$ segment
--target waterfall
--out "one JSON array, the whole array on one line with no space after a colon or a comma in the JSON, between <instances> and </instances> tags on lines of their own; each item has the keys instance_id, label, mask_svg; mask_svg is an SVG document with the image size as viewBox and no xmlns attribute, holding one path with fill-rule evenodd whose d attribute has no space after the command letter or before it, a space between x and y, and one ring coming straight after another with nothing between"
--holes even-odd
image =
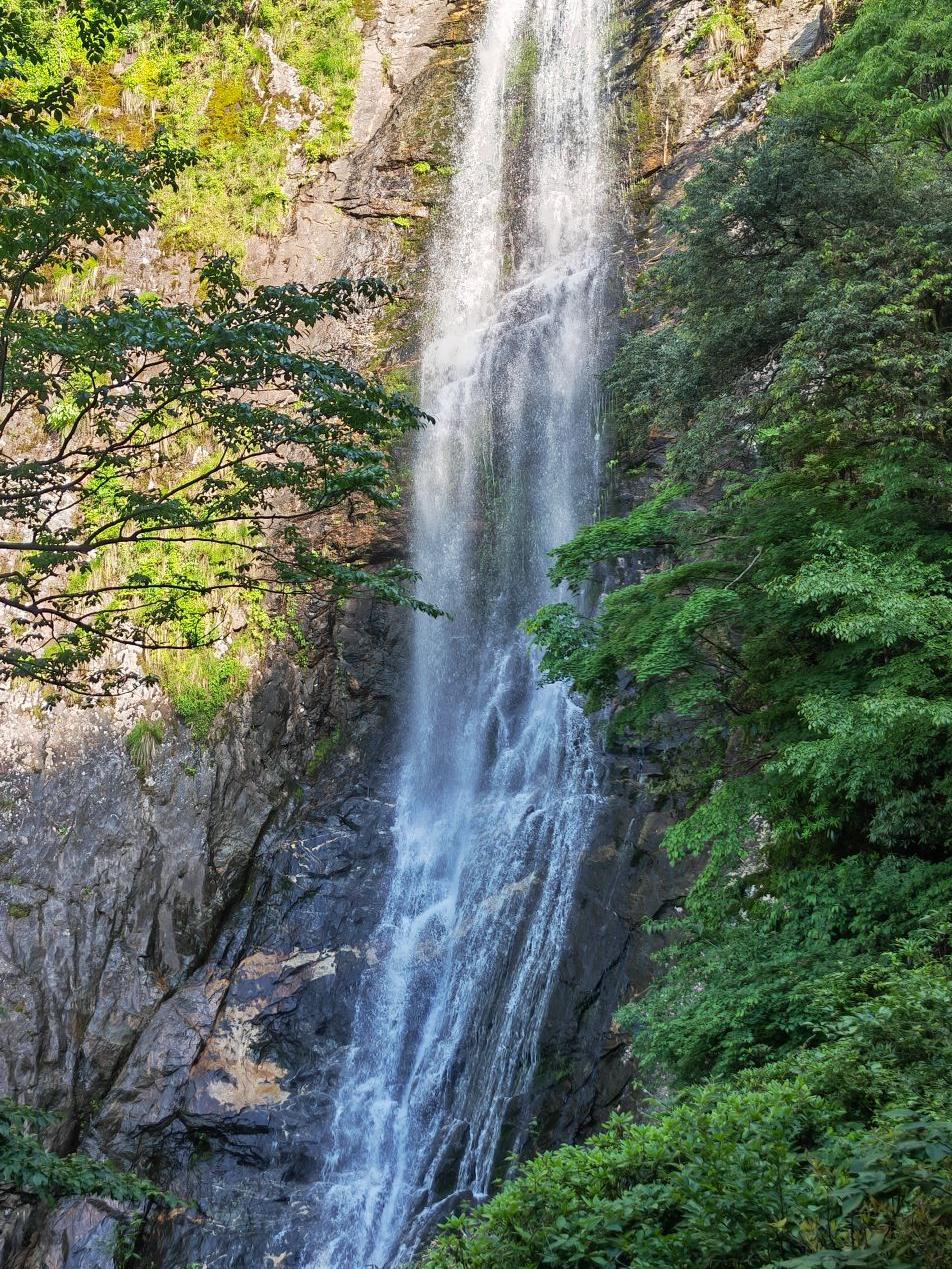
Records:
<instances>
[{"instance_id":1,"label":"waterfall","mask_svg":"<svg viewBox=\"0 0 952 1269\"><path fill-rule=\"evenodd\" d=\"M361 988L321 1179L314 1190L319 1215L309 1256L314 1269L363 1269L404 1263L430 1227L438 1202L449 1195L484 1196L505 1152L524 1144L527 1102L580 857L591 839L598 802L597 765L585 717L560 686L541 687L518 623L551 597L546 554L594 513L598 479L597 411L598 347L608 261L605 209L608 179L603 113L605 44L613 0L489 0L474 55L446 221L432 249L430 323L422 360L422 403L437 421L420 438L413 467L412 548L423 596L451 614L451 619L415 618L394 824L395 859L390 889Z\"/></svg>"}]
</instances>

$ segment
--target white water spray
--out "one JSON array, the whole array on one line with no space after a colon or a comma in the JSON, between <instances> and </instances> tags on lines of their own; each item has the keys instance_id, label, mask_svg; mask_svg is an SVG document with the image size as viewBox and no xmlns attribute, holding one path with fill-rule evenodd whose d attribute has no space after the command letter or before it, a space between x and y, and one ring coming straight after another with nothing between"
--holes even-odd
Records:
<instances>
[{"instance_id":1,"label":"white water spray","mask_svg":"<svg viewBox=\"0 0 952 1269\"><path fill-rule=\"evenodd\" d=\"M551 991L580 857L591 839L598 798L595 764L586 721L561 687L541 688L518 623L551 598L546 555L594 513L598 476L596 435L598 346L608 255L605 211L608 177L603 117L603 47L613 0L489 0L473 64L447 224L432 253L432 323L421 366L423 405L437 420L417 446L413 487L413 555L425 597L453 615L452 621L415 618L407 714L395 822L396 862L375 945L379 960L364 976L322 1178L314 1190L319 1214L310 1258L315 1269L366 1269L403 1263L430 1226L437 1203L448 1194L486 1195L501 1153L521 1144L526 1125L520 1115L536 1066L539 1033Z\"/></svg>"}]
</instances>

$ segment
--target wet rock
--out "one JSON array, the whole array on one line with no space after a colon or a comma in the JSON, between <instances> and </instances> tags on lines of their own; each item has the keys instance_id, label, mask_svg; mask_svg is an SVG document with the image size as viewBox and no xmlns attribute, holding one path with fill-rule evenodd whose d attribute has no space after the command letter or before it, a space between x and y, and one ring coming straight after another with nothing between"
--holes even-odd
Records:
<instances>
[{"instance_id":1,"label":"wet rock","mask_svg":"<svg viewBox=\"0 0 952 1269\"><path fill-rule=\"evenodd\" d=\"M108 1200L76 1198L60 1203L46 1223L41 1235L27 1257L20 1262L21 1269L113 1269L118 1239L127 1228L134 1210Z\"/></svg>"},{"instance_id":2,"label":"wet rock","mask_svg":"<svg viewBox=\"0 0 952 1269\"><path fill-rule=\"evenodd\" d=\"M441 1205L444 1209L446 1201L444 1197L448 1194L452 1195L459 1173L459 1166L463 1159L472 1134L471 1126L463 1121L452 1124L448 1124L438 1159L434 1165L432 1187L426 1198L426 1206L433 1205L435 1199L442 1200Z\"/></svg>"},{"instance_id":3,"label":"wet rock","mask_svg":"<svg viewBox=\"0 0 952 1269\"><path fill-rule=\"evenodd\" d=\"M21 1201L17 1196L11 1195L0 1196L0 1265L11 1263L15 1252L22 1246L34 1212L32 1205Z\"/></svg>"}]
</instances>

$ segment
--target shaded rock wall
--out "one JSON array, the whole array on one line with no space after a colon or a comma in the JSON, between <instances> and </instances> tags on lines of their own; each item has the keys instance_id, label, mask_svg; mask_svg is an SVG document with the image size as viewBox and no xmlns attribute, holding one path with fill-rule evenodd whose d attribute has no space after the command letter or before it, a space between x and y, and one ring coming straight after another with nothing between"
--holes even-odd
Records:
<instances>
[{"instance_id":1,"label":"shaded rock wall","mask_svg":"<svg viewBox=\"0 0 952 1269\"><path fill-rule=\"evenodd\" d=\"M199 967L209 964L216 941L246 891L265 832L282 808L292 805L299 778L318 739L348 727L366 686L338 675L332 653L341 620L326 613L325 646L316 644L306 667L276 652L262 670L253 693L230 710L208 743L200 746L167 719L166 737L147 776L140 776L125 751L122 712L59 710L50 721L28 714L6 719L5 737L12 740L0 775L7 823L0 874L0 980L4 1014L0 1035L0 1086L5 1094L58 1111L63 1115L52 1145L74 1149L104 1098L121 1078L132 1051L169 1002L178 1002ZM22 1224L19 1211L0 1226Z\"/></svg>"}]
</instances>

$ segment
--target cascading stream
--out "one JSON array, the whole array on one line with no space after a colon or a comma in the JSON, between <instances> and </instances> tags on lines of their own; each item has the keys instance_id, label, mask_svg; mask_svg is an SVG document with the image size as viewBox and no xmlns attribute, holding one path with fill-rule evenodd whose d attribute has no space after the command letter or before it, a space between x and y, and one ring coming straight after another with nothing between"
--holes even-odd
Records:
<instances>
[{"instance_id":1,"label":"cascading stream","mask_svg":"<svg viewBox=\"0 0 952 1269\"><path fill-rule=\"evenodd\" d=\"M373 946L377 964L364 975L322 1178L314 1190L319 1214L310 1255L314 1269L366 1269L405 1262L430 1226L436 1204L449 1194L485 1195L501 1153L520 1145L526 1126L520 1112L534 1076L539 1037L573 893L577 864L591 838L598 801L596 762L585 719L563 689L541 687L518 623L551 597L546 553L594 514L598 480L597 371L608 254L605 208L609 170L603 133L604 46L613 0L490 0L474 57L447 223L433 251L431 327L422 362L422 403L437 421L419 440L413 479L413 554L424 596L454 619L415 618L407 712L394 825L396 855L390 890Z\"/></svg>"}]
</instances>

